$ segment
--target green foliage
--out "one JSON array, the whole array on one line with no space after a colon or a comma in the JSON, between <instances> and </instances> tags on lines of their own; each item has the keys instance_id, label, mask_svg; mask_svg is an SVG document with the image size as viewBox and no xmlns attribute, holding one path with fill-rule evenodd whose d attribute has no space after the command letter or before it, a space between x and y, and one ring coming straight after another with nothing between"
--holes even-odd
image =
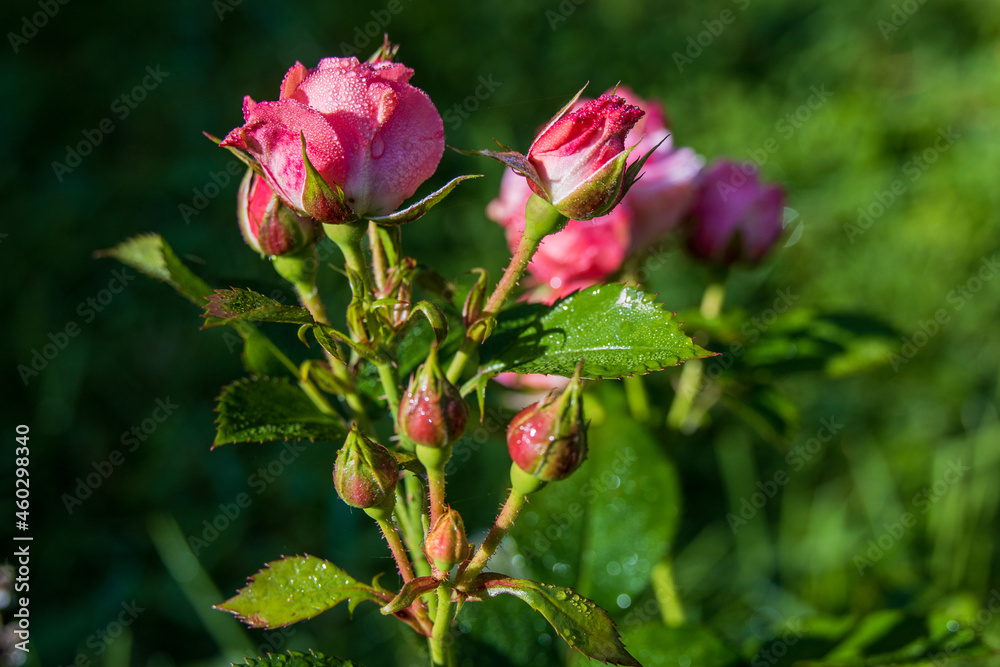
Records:
<instances>
[{"instance_id":1,"label":"green foliage","mask_svg":"<svg viewBox=\"0 0 1000 667\"><path fill-rule=\"evenodd\" d=\"M496 329L483 346L480 374L493 374L507 371L572 376L578 363L583 360L582 377L587 378L616 378L655 371L689 360L707 357L712 354L697 346L682 331L673 314L667 311L650 296L633 287L617 285L593 286L566 298L549 307L538 304L520 305L505 311L498 316Z\"/></svg>"},{"instance_id":2,"label":"green foliage","mask_svg":"<svg viewBox=\"0 0 1000 667\"><path fill-rule=\"evenodd\" d=\"M360 583L333 564L315 557L306 555L285 558L265 564L265 568L250 578L248 585L239 591L237 595L215 608L230 612L250 627L272 629L292 624L315 616L343 602L347 602L350 613L363 601L372 601L381 605L390 599L376 588Z\"/></svg>"},{"instance_id":3,"label":"green foliage","mask_svg":"<svg viewBox=\"0 0 1000 667\"><path fill-rule=\"evenodd\" d=\"M217 433L214 446L237 442L285 440L317 440L340 443L346 435L346 430L340 418L321 411L303 390L283 378L247 378L236 381L224 388L217 402Z\"/></svg>"},{"instance_id":4,"label":"green foliage","mask_svg":"<svg viewBox=\"0 0 1000 667\"><path fill-rule=\"evenodd\" d=\"M202 305L211 292L207 284L199 278L185 266L159 234L150 233L132 237L112 248L94 253L98 257L108 257L113 258L153 278L171 285L182 295L197 305Z\"/></svg>"},{"instance_id":5,"label":"green foliage","mask_svg":"<svg viewBox=\"0 0 1000 667\"><path fill-rule=\"evenodd\" d=\"M515 579L500 575L482 575L476 582L489 597L501 594L509 594L519 598L544 617L567 644L590 658L617 665L639 665L624 647L614 623L603 609L590 600L581 596L568 588L532 581Z\"/></svg>"},{"instance_id":6,"label":"green foliage","mask_svg":"<svg viewBox=\"0 0 1000 667\"><path fill-rule=\"evenodd\" d=\"M214 326L231 323L235 321L260 322L274 322L300 324L313 324L313 318L305 308L285 305L271 298L248 289L238 288L231 288L223 290L214 290L205 306L206 326Z\"/></svg>"},{"instance_id":7,"label":"green foliage","mask_svg":"<svg viewBox=\"0 0 1000 667\"><path fill-rule=\"evenodd\" d=\"M289 651L285 654L269 654L261 658L246 658L244 663L240 666L233 662L233 667L364 667L360 664L311 651L307 654L297 651Z\"/></svg>"}]
</instances>

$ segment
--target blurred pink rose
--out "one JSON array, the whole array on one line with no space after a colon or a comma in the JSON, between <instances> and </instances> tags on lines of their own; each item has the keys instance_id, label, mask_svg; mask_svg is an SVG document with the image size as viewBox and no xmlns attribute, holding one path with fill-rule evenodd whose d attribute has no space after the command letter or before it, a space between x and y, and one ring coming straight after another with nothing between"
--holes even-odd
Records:
<instances>
[{"instance_id":1,"label":"blurred pink rose","mask_svg":"<svg viewBox=\"0 0 1000 667\"><path fill-rule=\"evenodd\" d=\"M641 175L625 196L624 200L633 211L632 233L632 249L642 249L662 237L676 227L691 205L697 186L697 177L704 165L704 160L691 148L675 148L661 103L654 99L645 100L638 97L629 87L619 86L616 93L629 103L642 109L647 113L634 127L631 136L639 140L633 151L635 155L643 155L655 148L643 167Z\"/></svg>"},{"instance_id":2,"label":"blurred pink rose","mask_svg":"<svg viewBox=\"0 0 1000 667\"><path fill-rule=\"evenodd\" d=\"M688 220L688 249L694 256L718 263L729 264L737 260L758 262L781 236L784 196L781 187L760 183L755 166L723 160L712 165L703 172L697 195Z\"/></svg>"},{"instance_id":3,"label":"blurred pink rose","mask_svg":"<svg viewBox=\"0 0 1000 667\"><path fill-rule=\"evenodd\" d=\"M549 304L571 293L602 281L619 269L628 251L630 240L631 213L627 204L621 204L607 215L589 220L570 220L563 230L545 237L527 269L538 287L530 300ZM515 249L525 227L525 206L532 192L525 179L508 169L502 178L500 195L487 206L487 215L503 227L510 249Z\"/></svg>"},{"instance_id":4,"label":"blurred pink rose","mask_svg":"<svg viewBox=\"0 0 1000 667\"><path fill-rule=\"evenodd\" d=\"M629 104L621 97L605 94L596 99L578 103L570 110L562 112L554 118L539 133L528 151L527 159L537 172L540 183L530 182L530 188L567 217L582 220L601 216L609 212L622 197L627 155L624 138L645 112Z\"/></svg>"},{"instance_id":5,"label":"blurred pink rose","mask_svg":"<svg viewBox=\"0 0 1000 667\"><path fill-rule=\"evenodd\" d=\"M281 85L278 101L256 102L248 96L244 101L244 125L231 131L221 144L245 150L259 161L269 185L288 206L326 223L344 222L363 216L381 216L393 211L434 173L444 150L442 119L426 94L408 83L414 71L401 64L387 61L364 63L352 58L325 58L311 71L298 62L287 73ZM340 186L346 198L343 202L316 196L305 191L307 185L301 136L304 132L309 160L328 184Z\"/></svg>"},{"instance_id":6,"label":"blurred pink rose","mask_svg":"<svg viewBox=\"0 0 1000 667\"><path fill-rule=\"evenodd\" d=\"M321 235L319 224L313 219L299 215L281 203L264 179L249 170L241 183L238 195L237 212L241 233L248 245L261 255L285 255L299 250L315 242Z\"/></svg>"}]
</instances>

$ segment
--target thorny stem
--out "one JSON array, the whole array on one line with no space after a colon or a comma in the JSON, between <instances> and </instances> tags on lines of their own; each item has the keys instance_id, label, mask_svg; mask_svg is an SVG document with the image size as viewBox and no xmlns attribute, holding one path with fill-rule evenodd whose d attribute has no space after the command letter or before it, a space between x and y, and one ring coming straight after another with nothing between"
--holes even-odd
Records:
<instances>
[{"instance_id":1,"label":"thorny stem","mask_svg":"<svg viewBox=\"0 0 1000 667\"><path fill-rule=\"evenodd\" d=\"M438 518L445 512L445 474L443 469L439 468L432 468L427 468L430 505L430 525L434 526Z\"/></svg>"},{"instance_id":2,"label":"thorny stem","mask_svg":"<svg viewBox=\"0 0 1000 667\"><path fill-rule=\"evenodd\" d=\"M514 254L503 275L487 302L482 312L481 320L495 316L500 310L523 275L532 257L536 251L543 237L535 237L525 233L520 240ZM449 382L456 384L459 380L465 365L470 357L476 346L482 342L484 338L476 335L467 335L453 359L447 372Z\"/></svg>"},{"instance_id":3,"label":"thorny stem","mask_svg":"<svg viewBox=\"0 0 1000 667\"><path fill-rule=\"evenodd\" d=\"M451 643L447 641L450 633L450 626L453 607L451 601L451 585L447 582L443 582L438 588L438 599L436 615L430 640L432 663L434 667L450 667L453 662L451 651Z\"/></svg>"},{"instance_id":4,"label":"thorny stem","mask_svg":"<svg viewBox=\"0 0 1000 667\"><path fill-rule=\"evenodd\" d=\"M414 578L414 573L409 559L395 524L389 519L381 519L377 521L389 546L405 585ZM426 632L430 630L430 620L425 606L422 600L416 599L410 607L416 619Z\"/></svg>"},{"instance_id":5,"label":"thorny stem","mask_svg":"<svg viewBox=\"0 0 1000 667\"><path fill-rule=\"evenodd\" d=\"M512 488L508 497L501 511L488 535L481 546L467 566L459 572L456 578L460 586L468 585L481 573L496 550L513 525L514 521L526 502L526 495Z\"/></svg>"}]
</instances>

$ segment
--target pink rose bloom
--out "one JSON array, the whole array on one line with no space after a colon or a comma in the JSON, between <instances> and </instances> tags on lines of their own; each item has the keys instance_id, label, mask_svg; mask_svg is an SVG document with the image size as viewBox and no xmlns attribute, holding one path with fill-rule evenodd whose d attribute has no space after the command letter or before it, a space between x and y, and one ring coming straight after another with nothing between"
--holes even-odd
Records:
<instances>
[{"instance_id":1,"label":"pink rose bloom","mask_svg":"<svg viewBox=\"0 0 1000 667\"><path fill-rule=\"evenodd\" d=\"M527 268L539 288L530 300L549 304L571 293L602 281L620 268L630 244L631 213L627 205L618 205L610 214L589 220L570 220L563 230L545 237ZM500 195L487 206L487 215L503 227L510 249L515 249L525 228L525 206L532 193L527 181L511 170L507 170L502 177Z\"/></svg>"},{"instance_id":2,"label":"pink rose bloom","mask_svg":"<svg viewBox=\"0 0 1000 667\"><path fill-rule=\"evenodd\" d=\"M629 103L645 111L646 115L637 122L631 134L640 141L633 150L635 155L644 155L655 148L643 167L641 175L623 199L633 210L632 249L644 248L676 227L692 203L697 187L697 179L705 161L691 148L675 149L661 103L654 99L642 100L629 87L619 86L616 92Z\"/></svg>"},{"instance_id":3,"label":"pink rose bloom","mask_svg":"<svg viewBox=\"0 0 1000 667\"><path fill-rule=\"evenodd\" d=\"M584 220L605 215L617 204L627 186L625 182L626 157L625 137L643 114L642 110L627 103L623 98L606 94L570 110L565 108L537 135L527 154L527 159L537 172L538 182L529 179L530 188L568 218Z\"/></svg>"},{"instance_id":4,"label":"pink rose bloom","mask_svg":"<svg viewBox=\"0 0 1000 667\"><path fill-rule=\"evenodd\" d=\"M760 260L780 237L782 229L784 194L781 187L760 183L755 166L724 160L712 165L704 171L688 223L688 250L696 257L728 265L738 259L753 263Z\"/></svg>"},{"instance_id":5,"label":"pink rose bloom","mask_svg":"<svg viewBox=\"0 0 1000 667\"><path fill-rule=\"evenodd\" d=\"M282 204L265 181L249 169L241 184L238 194L237 213L242 236L249 246L262 255L283 255L295 252L315 242L320 236L319 224L310 218L301 216Z\"/></svg>"},{"instance_id":6,"label":"pink rose bloom","mask_svg":"<svg viewBox=\"0 0 1000 667\"><path fill-rule=\"evenodd\" d=\"M244 101L244 125L233 130L221 144L245 150L258 160L269 186L287 205L322 222L333 223L384 215L396 210L435 171L444 150L442 119L426 94L408 83L414 71L401 64L388 61L364 63L352 58L323 58L314 70L296 62L283 79L278 100L257 103L247 95ZM303 158L302 133L305 137L307 158L335 193L338 187L343 191L343 199L319 195L307 189L307 172Z\"/></svg>"}]
</instances>

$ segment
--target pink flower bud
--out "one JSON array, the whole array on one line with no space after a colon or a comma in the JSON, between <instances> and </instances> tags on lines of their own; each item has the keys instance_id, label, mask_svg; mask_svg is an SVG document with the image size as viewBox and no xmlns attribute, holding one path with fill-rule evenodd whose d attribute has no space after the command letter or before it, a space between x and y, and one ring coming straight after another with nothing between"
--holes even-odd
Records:
<instances>
[{"instance_id":1,"label":"pink flower bud","mask_svg":"<svg viewBox=\"0 0 1000 667\"><path fill-rule=\"evenodd\" d=\"M432 349L431 355L412 378L399 404L398 421L400 434L415 444L431 448L443 448L456 442L464 432L468 414L468 407L457 388L448 381L438 365L436 350Z\"/></svg>"},{"instance_id":2,"label":"pink flower bud","mask_svg":"<svg viewBox=\"0 0 1000 667\"><path fill-rule=\"evenodd\" d=\"M629 131L643 115L643 110L629 104L621 97L606 94L571 111L564 109L539 134L528 151L527 159L537 172L539 183L529 179L530 188L568 218L585 220L607 214L619 201L630 183L626 183L626 161L628 153L623 142Z\"/></svg>"},{"instance_id":3,"label":"pink flower bud","mask_svg":"<svg viewBox=\"0 0 1000 667\"><path fill-rule=\"evenodd\" d=\"M334 482L338 495L350 506L367 510L374 508L390 512L395 502L395 489L399 474L399 467L396 458L387 448L363 436L354 425L338 454L333 473Z\"/></svg>"},{"instance_id":4,"label":"pink flower bud","mask_svg":"<svg viewBox=\"0 0 1000 667\"><path fill-rule=\"evenodd\" d=\"M523 471L544 482L560 480L566 478L580 466L586 457L587 451L586 424L583 417L580 380L576 377L560 395L549 397L524 409L510 423L507 430L508 450L515 464Z\"/></svg>"},{"instance_id":5,"label":"pink flower bud","mask_svg":"<svg viewBox=\"0 0 1000 667\"><path fill-rule=\"evenodd\" d=\"M738 260L754 263L759 261L781 236L784 194L780 187L759 182L755 166L723 160L712 165L703 172L700 185L688 222L688 250L696 257L723 264L729 264Z\"/></svg>"},{"instance_id":6,"label":"pink flower bud","mask_svg":"<svg viewBox=\"0 0 1000 667\"><path fill-rule=\"evenodd\" d=\"M238 194L237 214L242 235L247 244L261 255L279 256L296 252L316 242L321 237L321 230L318 223L310 218L299 215L281 203L264 180L249 170L242 182Z\"/></svg>"},{"instance_id":7,"label":"pink flower bud","mask_svg":"<svg viewBox=\"0 0 1000 667\"><path fill-rule=\"evenodd\" d=\"M245 150L258 161L270 187L287 205L324 223L345 222L392 212L434 173L444 148L442 119L426 94L408 83L413 71L403 65L385 60L367 64L352 58L323 58L314 70L296 62L283 79L278 100L257 103L248 96L244 101L244 125L231 131L221 145ZM325 183L322 196L310 180L304 153Z\"/></svg>"},{"instance_id":8,"label":"pink flower bud","mask_svg":"<svg viewBox=\"0 0 1000 667\"><path fill-rule=\"evenodd\" d=\"M425 551L427 556L434 561L439 570L446 572L455 564L465 561L470 555L470 547L468 543L463 521L459 513L449 507L438 518L428 533L425 542Z\"/></svg>"}]
</instances>

